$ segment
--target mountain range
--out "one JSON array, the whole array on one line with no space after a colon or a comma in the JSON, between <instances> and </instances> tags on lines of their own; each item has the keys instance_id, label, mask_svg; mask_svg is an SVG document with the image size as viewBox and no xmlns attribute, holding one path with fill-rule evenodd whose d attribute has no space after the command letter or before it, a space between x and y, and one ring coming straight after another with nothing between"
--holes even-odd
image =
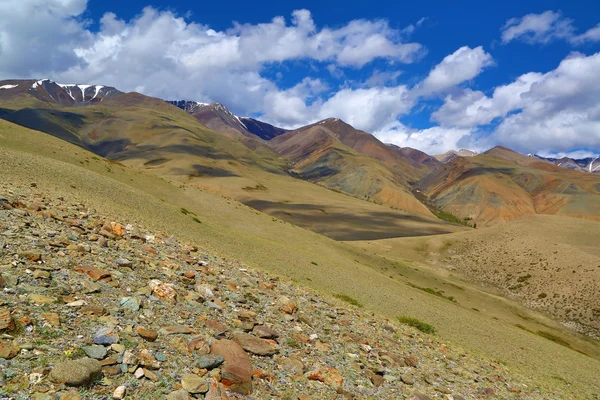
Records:
<instances>
[{"instance_id":1,"label":"mountain range","mask_svg":"<svg viewBox=\"0 0 600 400\"><path fill-rule=\"evenodd\" d=\"M474 224L487 225L536 213L566 215L597 219L600 214L600 159L545 159L535 156L529 157L498 146L482 154L464 149L431 156L417 150L383 143L371 134L358 130L338 118L330 118L292 130L283 129L253 118L236 116L222 104L187 101L165 101L135 93L124 93L112 87L97 85L69 85L43 80L9 80L0 82L0 118L53 135L117 161L145 169L164 177L203 186L210 190L223 191L256 207L259 195L233 189L210 178L243 178L251 181L265 172L272 175L298 178L353 197L426 219L446 213L456 217L451 220L466 225Z\"/></svg>"}]
</instances>

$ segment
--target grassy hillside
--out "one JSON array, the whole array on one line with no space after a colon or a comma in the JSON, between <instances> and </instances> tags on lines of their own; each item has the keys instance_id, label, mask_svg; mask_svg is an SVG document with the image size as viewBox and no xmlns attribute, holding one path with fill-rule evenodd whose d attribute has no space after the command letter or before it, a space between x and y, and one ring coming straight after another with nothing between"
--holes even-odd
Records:
<instances>
[{"instance_id":1,"label":"grassy hillside","mask_svg":"<svg viewBox=\"0 0 600 400\"><path fill-rule=\"evenodd\" d=\"M600 282L600 249L597 245L600 223L561 216L535 215L488 228L430 238L408 239L397 239L363 242L357 245L400 259L417 259L486 286L494 288L509 298L517 299L529 308L542 311L574 331L600 340L600 298L596 295Z\"/></svg>"},{"instance_id":2,"label":"grassy hillside","mask_svg":"<svg viewBox=\"0 0 600 400\"><path fill-rule=\"evenodd\" d=\"M223 256L240 260L252 267L265 269L325 293L347 295L383 316L394 319L400 316L415 317L432 325L441 339L460 344L468 352L486 355L529 377L531 388L541 388L549 393L547 398L589 398L599 390L597 378L600 371L600 364L591 344L579 344L576 336L563 334L574 345L591 355L587 356L516 326L485 310L511 310L533 316L533 320L544 317L526 311L516 304L498 297L491 296L463 283L463 296L450 300L444 289L457 283L425 268L416 268L350 245L334 241L261 213L233 200L191 187L172 184L161 178L99 158L93 154L52 137L0 121L0 179L18 189L36 184L40 193L49 192L69 199L73 202L82 201L106 215L127 216L126 220L140 223L210 249ZM480 307L472 307L466 298L472 298Z\"/></svg>"}]
</instances>

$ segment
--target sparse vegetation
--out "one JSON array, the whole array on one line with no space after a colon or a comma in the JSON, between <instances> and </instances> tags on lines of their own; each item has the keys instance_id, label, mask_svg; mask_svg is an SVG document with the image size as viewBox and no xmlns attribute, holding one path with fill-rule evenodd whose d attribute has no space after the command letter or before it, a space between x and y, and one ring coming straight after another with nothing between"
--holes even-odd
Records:
<instances>
[{"instance_id":1,"label":"sparse vegetation","mask_svg":"<svg viewBox=\"0 0 600 400\"><path fill-rule=\"evenodd\" d=\"M241 189L248 192L261 191L266 191L267 189L267 187L260 183L259 183L253 187L249 186L244 187Z\"/></svg>"},{"instance_id":2,"label":"sparse vegetation","mask_svg":"<svg viewBox=\"0 0 600 400\"><path fill-rule=\"evenodd\" d=\"M449 300L455 303L457 303L456 299L452 296L446 296L443 291L439 290L436 290L432 288L427 288L418 286L413 284L409 282L408 285L413 288L421 290L429 294Z\"/></svg>"},{"instance_id":3,"label":"sparse vegetation","mask_svg":"<svg viewBox=\"0 0 600 400\"><path fill-rule=\"evenodd\" d=\"M357 307L358 307L362 308L363 306L364 305L357 300L349 296L344 294L338 293L339 294L334 294L334 298L335 297L348 303Z\"/></svg>"},{"instance_id":4,"label":"sparse vegetation","mask_svg":"<svg viewBox=\"0 0 600 400\"><path fill-rule=\"evenodd\" d=\"M435 334L436 330L433 326L418 319L413 317L405 316L398 317L399 322L413 327L424 333L431 334Z\"/></svg>"}]
</instances>

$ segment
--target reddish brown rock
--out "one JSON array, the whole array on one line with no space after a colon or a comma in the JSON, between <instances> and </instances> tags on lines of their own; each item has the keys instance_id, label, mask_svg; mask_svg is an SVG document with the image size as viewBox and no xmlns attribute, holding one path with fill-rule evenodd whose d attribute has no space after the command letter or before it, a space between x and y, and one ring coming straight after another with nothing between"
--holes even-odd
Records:
<instances>
[{"instance_id":1,"label":"reddish brown rock","mask_svg":"<svg viewBox=\"0 0 600 400\"><path fill-rule=\"evenodd\" d=\"M209 390L205 396L205 400L230 400L226 393L225 388L215 379L211 379L209 383Z\"/></svg>"},{"instance_id":2,"label":"reddish brown rock","mask_svg":"<svg viewBox=\"0 0 600 400\"><path fill-rule=\"evenodd\" d=\"M136 329L136 333L141 337L147 341L152 342L153 342L157 339L158 335L158 333L154 331L147 329L143 328L142 326L138 326Z\"/></svg>"},{"instance_id":3,"label":"reddish brown rock","mask_svg":"<svg viewBox=\"0 0 600 400\"><path fill-rule=\"evenodd\" d=\"M233 336L233 341L237 342L243 349L251 353L258 355L264 356L268 356L273 355L279 352L279 345L275 341L262 339L247 333L238 333Z\"/></svg>"},{"instance_id":4,"label":"reddish brown rock","mask_svg":"<svg viewBox=\"0 0 600 400\"><path fill-rule=\"evenodd\" d=\"M35 250L27 250L19 253L19 257L28 259L29 260L35 262L40 261L42 260L42 256L40 252Z\"/></svg>"},{"instance_id":5,"label":"reddish brown rock","mask_svg":"<svg viewBox=\"0 0 600 400\"><path fill-rule=\"evenodd\" d=\"M191 334L195 332L192 328L185 326L165 326L167 327L163 327L159 330L159 334L165 335L174 334Z\"/></svg>"},{"instance_id":6,"label":"reddish brown rock","mask_svg":"<svg viewBox=\"0 0 600 400\"><path fill-rule=\"evenodd\" d=\"M279 336L278 332L277 332L271 328L265 325L257 325L253 327L252 333L257 336L261 338L268 339L273 339L278 337Z\"/></svg>"},{"instance_id":7,"label":"reddish brown rock","mask_svg":"<svg viewBox=\"0 0 600 400\"><path fill-rule=\"evenodd\" d=\"M324 383L329 386L334 387L341 387L343 383L343 378L340 372L335 368L330 367L328 368L317 367L309 372L307 378L311 380L316 380Z\"/></svg>"},{"instance_id":8,"label":"reddish brown rock","mask_svg":"<svg viewBox=\"0 0 600 400\"><path fill-rule=\"evenodd\" d=\"M1 343L0 341L0 358L7 359L11 359L18 355L20 351L20 347L16 344L2 341Z\"/></svg>"},{"instance_id":9,"label":"reddish brown rock","mask_svg":"<svg viewBox=\"0 0 600 400\"><path fill-rule=\"evenodd\" d=\"M13 330L15 327L15 323L11 313L10 309L3 307L1 308L0 309L0 331L7 330Z\"/></svg>"},{"instance_id":10,"label":"reddish brown rock","mask_svg":"<svg viewBox=\"0 0 600 400\"><path fill-rule=\"evenodd\" d=\"M222 383L233 391L241 394L248 395L252 392L252 365L248 356L242 347L234 341L223 339L212 342L211 347L211 354L220 355L225 359L221 369L222 373Z\"/></svg>"},{"instance_id":11,"label":"reddish brown rock","mask_svg":"<svg viewBox=\"0 0 600 400\"><path fill-rule=\"evenodd\" d=\"M97 268L92 266L79 266L74 269L78 272L84 273L86 274L96 281L102 280L106 281L111 279L111 275L110 271L102 269Z\"/></svg>"},{"instance_id":12,"label":"reddish brown rock","mask_svg":"<svg viewBox=\"0 0 600 400\"><path fill-rule=\"evenodd\" d=\"M292 300L285 296L283 296L279 298L278 303L279 306L282 311L288 314L293 314L296 308L296 305Z\"/></svg>"},{"instance_id":13,"label":"reddish brown rock","mask_svg":"<svg viewBox=\"0 0 600 400\"><path fill-rule=\"evenodd\" d=\"M193 338L187 343L187 348L189 352L196 352L200 354L207 354L211 351L203 336L198 336Z\"/></svg>"},{"instance_id":14,"label":"reddish brown rock","mask_svg":"<svg viewBox=\"0 0 600 400\"><path fill-rule=\"evenodd\" d=\"M152 290L152 295L162 300L175 300L177 296L177 293L171 284L164 283L159 280L150 280L149 285Z\"/></svg>"}]
</instances>

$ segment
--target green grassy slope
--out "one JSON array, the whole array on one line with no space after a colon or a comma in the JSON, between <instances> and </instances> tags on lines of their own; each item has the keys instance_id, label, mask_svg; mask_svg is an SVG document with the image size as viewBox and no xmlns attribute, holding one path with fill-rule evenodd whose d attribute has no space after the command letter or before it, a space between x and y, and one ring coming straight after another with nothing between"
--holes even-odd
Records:
<instances>
[{"instance_id":1,"label":"green grassy slope","mask_svg":"<svg viewBox=\"0 0 600 400\"><path fill-rule=\"evenodd\" d=\"M531 379L531 387L540 387L549 392L548 398L589 398L600 390L597 379L600 372L600 362L488 315L457 303L408 285L425 286L422 282L440 278L432 276L425 270L419 271L352 246L332 240L258 212L235 201L193 188L176 186L158 177L104 160L91 153L47 135L0 121L0 179L18 189L35 182L40 193L51 192L77 202L83 202L116 219L123 218L145 224L152 229L166 232L209 249L220 255L241 260L251 267L262 268L329 294L340 293L350 296L376 312L393 319L401 315L413 316L432 324L443 339L459 344L469 352L482 353L499 360ZM481 297L480 302L496 304L493 297ZM182 208L194 213L201 222L195 222L189 213L183 213Z\"/></svg>"}]
</instances>

